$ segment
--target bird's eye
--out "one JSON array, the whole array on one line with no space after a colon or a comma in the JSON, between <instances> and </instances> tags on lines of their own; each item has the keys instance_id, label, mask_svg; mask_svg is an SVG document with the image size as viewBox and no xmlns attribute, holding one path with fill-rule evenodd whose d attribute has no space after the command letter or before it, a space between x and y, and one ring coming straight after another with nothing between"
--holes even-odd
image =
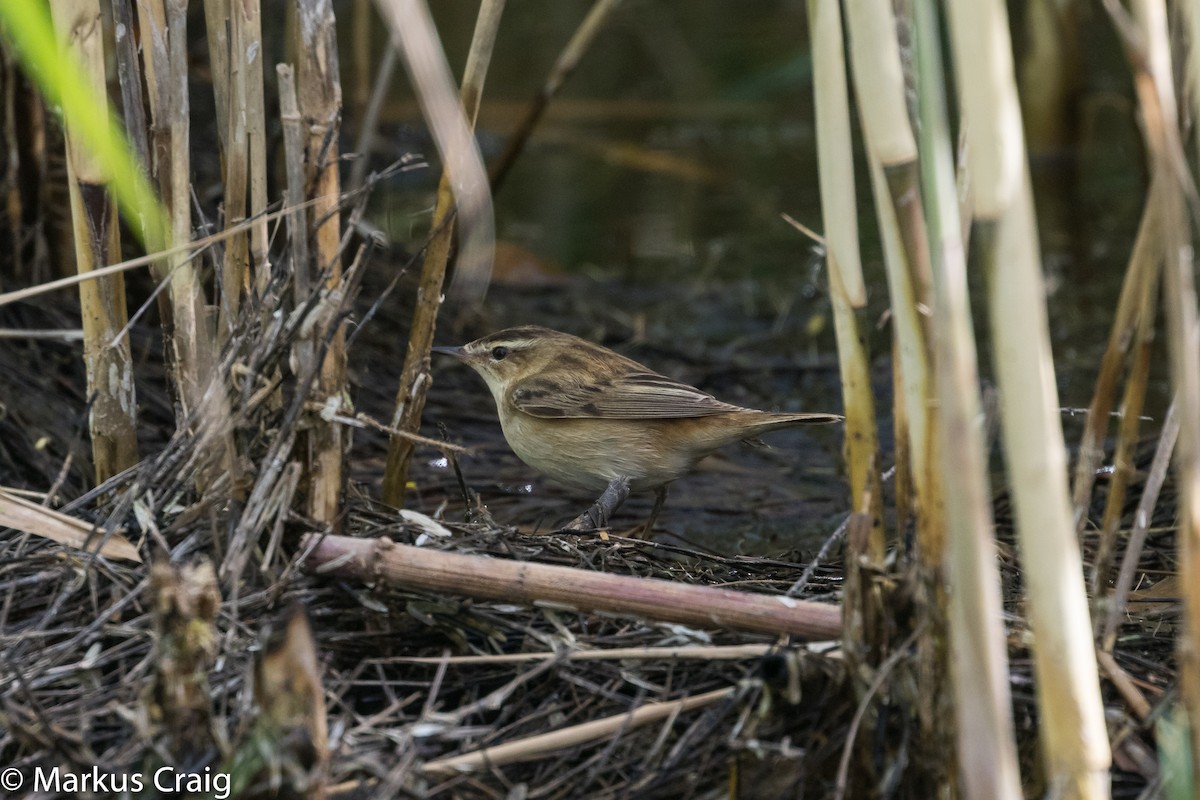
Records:
<instances>
[{"instance_id":1,"label":"bird's eye","mask_svg":"<svg viewBox=\"0 0 1200 800\"><path fill-rule=\"evenodd\" d=\"M505 359L509 353L509 348L502 346L498 346L492 349L491 354L492 358L497 361Z\"/></svg>"}]
</instances>

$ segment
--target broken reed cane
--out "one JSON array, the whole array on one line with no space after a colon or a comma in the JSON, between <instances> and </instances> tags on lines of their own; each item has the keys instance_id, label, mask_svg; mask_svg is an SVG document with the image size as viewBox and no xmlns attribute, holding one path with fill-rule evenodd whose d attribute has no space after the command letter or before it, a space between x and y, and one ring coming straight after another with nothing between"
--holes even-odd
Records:
<instances>
[{"instance_id":1,"label":"broken reed cane","mask_svg":"<svg viewBox=\"0 0 1200 800\"><path fill-rule=\"evenodd\" d=\"M128 322L123 275L116 275L79 284L80 310L88 393L91 403L88 416L95 480L98 484L138 462L137 411L131 350L128 338L117 338ZM87 273L120 259L120 243L115 202L108 188L109 175L105 166L89 149L74 123L65 126L70 205L78 273ZM105 114L105 66L101 26L90 22L101 17L98 0L56 0L52 5L54 25L65 52L69 46L81 61L94 108Z\"/></svg>"},{"instance_id":2,"label":"broken reed cane","mask_svg":"<svg viewBox=\"0 0 1200 800\"><path fill-rule=\"evenodd\" d=\"M837 605L790 599L781 595L754 594L730 589L691 585L664 580L607 574L567 567L445 552L395 543L391 539L308 534L301 543L304 550L311 548L303 567L313 574L328 574L367 581L381 580L394 585L511 602L552 605L580 611L624 614L704 628L722 628L797 636L812 639L837 639L841 630L841 610Z\"/></svg>"}]
</instances>

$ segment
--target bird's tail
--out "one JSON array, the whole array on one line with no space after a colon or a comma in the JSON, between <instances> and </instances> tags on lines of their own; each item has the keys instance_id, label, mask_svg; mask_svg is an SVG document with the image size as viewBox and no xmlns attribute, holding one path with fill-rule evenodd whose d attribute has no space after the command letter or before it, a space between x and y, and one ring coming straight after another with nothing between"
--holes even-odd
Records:
<instances>
[{"instance_id":1,"label":"bird's tail","mask_svg":"<svg viewBox=\"0 0 1200 800\"><path fill-rule=\"evenodd\" d=\"M743 420L745 434L736 438L754 444L765 444L757 440L759 436L774 430L813 424L826 424L840 422L845 419L841 415L822 413L782 413L751 411L746 411L746 416Z\"/></svg>"}]
</instances>

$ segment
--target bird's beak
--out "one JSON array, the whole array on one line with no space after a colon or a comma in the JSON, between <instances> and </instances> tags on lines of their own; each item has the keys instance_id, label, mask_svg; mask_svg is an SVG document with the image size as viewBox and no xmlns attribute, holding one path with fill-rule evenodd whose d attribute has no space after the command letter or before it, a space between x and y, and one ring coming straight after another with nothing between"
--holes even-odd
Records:
<instances>
[{"instance_id":1,"label":"bird's beak","mask_svg":"<svg viewBox=\"0 0 1200 800\"><path fill-rule=\"evenodd\" d=\"M466 354L463 347L432 347L430 352L452 356L460 360L465 360Z\"/></svg>"}]
</instances>

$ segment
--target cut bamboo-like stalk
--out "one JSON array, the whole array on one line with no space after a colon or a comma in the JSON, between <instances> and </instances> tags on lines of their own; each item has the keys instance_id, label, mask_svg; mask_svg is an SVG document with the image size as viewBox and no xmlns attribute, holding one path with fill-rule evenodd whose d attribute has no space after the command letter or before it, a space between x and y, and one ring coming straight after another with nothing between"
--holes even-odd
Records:
<instances>
[{"instance_id":1,"label":"cut bamboo-like stalk","mask_svg":"<svg viewBox=\"0 0 1200 800\"><path fill-rule=\"evenodd\" d=\"M313 548L303 564L310 572L368 581L383 580L394 585L522 603L540 604L586 612L606 612L624 614L706 628L714 627L792 635L817 639L834 639L840 633L840 609L833 605L655 579L615 575L567 567L451 553L398 544L386 538L372 539L310 534L301 546Z\"/></svg>"},{"instance_id":2,"label":"cut bamboo-like stalk","mask_svg":"<svg viewBox=\"0 0 1200 800\"><path fill-rule=\"evenodd\" d=\"M855 89L866 142L877 215L882 233L891 309L908 427L908 439L922 560L935 570L941 562L943 548L933 440L933 373L927 315L931 306L928 243L921 203L916 144L907 112L902 69L890 0L849 0L846 4Z\"/></svg>"},{"instance_id":3,"label":"cut bamboo-like stalk","mask_svg":"<svg viewBox=\"0 0 1200 800\"><path fill-rule=\"evenodd\" d=\"M235 0L202 0L205 20L205 37L207 43L216 114L218 145L223 156L228 150L228 128L220 123L229 118L230 102L230 29L232 28L231 7Z\"/></svg>"},{"instance_id":4,"label":"cut bamboo-like stalk","mask_svg":"<svg viewBox=\"0 0 1200 800\"><path fill-rule=\"evenodd\" d=\"M132 11L130 0L113 0L112 5L117 64L126 134L144 173L148 174L150 162L145 111L141 83L141 71L139 67Z\"/></svg>"},{"instance_id":5,"label":"cut bamboo-like stalk","mask_svg":"<svg viewBox=\"0 0 1200 800\"><path fill-rule=\"evenodd\" d=\"M266 216L268 203L266 128L266 115L264 95L264 48L262 38L261 7L259 0L244 0L234 3L235 13L244 14L240 27L243 50L241 54L246 86L245 93L246 133L249 155L249 214L255 221L251 228L250 251L255 272L254 284L259 296L265 294L271 271L269 256L269 237Z\"/></svg>"},{"instance_id":6,"label":"cut bamboo-like stalk","mask_svg":"<svg viewBox=\"0 0 1200 800\"><path fill-rule=\"evenodd\" d=\"M889 0L846 0L846 10L851 39L851 53L858 104L863 121L864 132L879 163L886 167L913 162L917 159L917 149L905 103L906 94L892 6Z\"/></svg>"},{"instance_id":7,"label":"cut bamboo-like stalk","mask_svg":"<svg viewBox=\"0 0 1200 800\"><path fill-rule=\"evenodd\" d=\"M947 540L948 617L953 664L959 773L966 798L1017 800L1022 796L1011 709L1006 636L1002 620L1001 588L996 553L975 343L968 293L966 263L945 94L938 18L933 0L916 0L915 11L921 126L920 144L936 292L933 326L937 361L938 433Z\"/></svg>"},{"instance_id":8,"label":"cut bamboo-like stalk","mask_svg":"<svg viewBox=\"0 0 1200 800\"><path fill-rule=\"evenodd\" d=\"M846 420L845 445L853 510L872 514L872 533L868 541L868 555L874 562L881 562L884 555L881 484L879 477L878 444L873 393L865 344L854 309L866 303L859 249L849 104L840 5L819 0L808 0L808 13L813 53L814 87L819 172L826 256Z\"/></svg>"},{"instance_id":9,"label":"cut bamboo-like stalk","mask_svg":"<svg viewBox=\"0 0 1200 800\"><path fill-rule=\"evenodd\" d=\"M304 132L296 94L294 69L287 64L278 64L276 68L285 159L285 187L284 194L289 246L294 267L292 280L293 298L296 307L301 307L308 302L311 285L309 270L308 241L305 226ZM303 371L309 364L299 364ZM311 341L305 344L311 349Z\"/></svg>"},{"instance_id":10,"label":"cut bamboo-like stalk","mask_svg":"<svg viewBox=\"0 0 1200 800\"><path fill-rule=\"evenodd\" d=\"M161 250L171 245L184 243L190 240L190 196L181 203L175 199L172 180L177 155L183 158L182 171L186 177L187 167L186 130L177 132L178 111L172 99L174 88L168 43L166 10L161 0L137 0L139 23L144 54L143 59L151 121L153 162L150 166L169 217L169 229L162 240L147 242L151 250ZM172 335L172 346L169 354L186 416L196 400L198 382L197 349L197 326L202 314L191 262L187 252L177 252L162 263L151 265L156 280L167 281L170 288L171 318L164 323ZM173 143L178 135L186 139L180 148ZM177 234L181 228L187 232L181 238Z\"/></svg>"},{"instance_id":11,"label":"cut bamboo-like stalk","mask_svg":"<svg viewBox=\"0 0 1200 800\"><path fill-rule=\"evenodd\" d=\"M814 103L819 163L819 183L821 192L825 242L830 261L830 270L839 276L845 297L855 309L866 305L866 291L860 259L850 111L840 5L809 0L807 6L813 54Z\"/></svg>"},{"instance_id":12,"label":"cut bamboo-like stalk","mask_svg":"<svg viewBox=\"0 0 1200 800\"><path fill-rule=\"evenodd\" d=\"M217 127L223 131L224 179L224 228L236 230L246 217L246 199L249 159L246 116L247 96L245 16L240 10L225 6L226 15L220 22L222 29L228 19L228 35L229 57L224 60L226 74L218 74L215 59L213 80L214 88L222 86L227 97L226 116L221 116L219 99ZM221 271L221 294L218 298L218 341L224 342L232 335L239 313L243 288L248 280L249 245L247 233L239 231L226 240ZM206 7L216 4L219 0L206 0ZM211 46L214 32L210 26L208 32ZM244 4L239 0L231 5L240 7Z\"/></svg>"},{"instance_id":13,"label":"cut bamboo-like stalk","mask_svg":"<svg viewBox=\"0 0 1200 800\"><path fill-rule=\"evenodd\" d=\"M167 170L159 172L160 184L164 186L163 196L170 213L173 242L185 242L191 239L190 124L186 38L187 0L165 0L165 26L156 33L167 38L167 81L159 86L163 90L166 145L169 151ZM171 292L176 299L175 308L176 335L184 337L179 343L184 352L177 353L180 382L183 386L183 395L191 404L186 413L198 411L211 369L213 356L203 293L189 255L180 255L171 261Z\"/></svg>"},{"instance_id":14,"label":"cut bamboo-like stalk","mask_svg":"<svg viewBox=\"0 0 1200 800\"><path fill-rule=\"evenodd\" d=\"M142 87L143 72L139 62L131 0L112 0L114 34L125 131L136 157L137 165L146 180L145 187L151 186L149 179L153 162L150 151L145 103ZM165 243L165 226L155 225L146 219L146 209L139 209L139 225L142 243L149 250L159 250ZM170 339L173 315L170 293L158 292L157 301L163 332ZM156 278L161 279L161 269L155 269ZM153 197L153 202L157 203L157 197Z\"/></svg>"},{"instance_id":15,"label":"cut bamboo-like stalk","mask_svg":"<svg viewBox=\"0 0 1200 800\"><path fill-rule=\"evenodd\" d=\"M241 224L247 216L247 188L250 196L249 216L262 215L267 205L265 150L265 121L260 0L205 0L205 13L216 103L219 139L224 166L224 228L232 233L226 241L222 267L223 297L218 298L220 318L218 330L223 338L230 334L239 312L242 292L253 285L261 294L268 278L266 224L260 220L246 232ZM253 283L249 274L251 255L257 271Z\"/></svg>"},{"instance_id":16,"label":"cut bamboo-like stalk","mask_svg":"<svg viewBox=\"0 0 1200 800\"><path fill-rule=\"evenodd\" d=\"M129 339L114 340L128 322L123 276L117 275L79 284L88 396L91 400L89 420L95 480L99 483L138 462L136 427L137 407ZM120 258L117 210L108 188L104 166L96 161L68 126L66 131L68 175L77 271L84 274ZM98 0L56 0L52 4L54 23L66 57L80 57L99 113L107 109L102 29Z\"/></svg>"},{"instance_id":17,"label":"cut bamboo-like stalk","mask_svg":"<svg viewBox=\"0 0 1200 800\"><path fill-rule=\"evenodd\" d=\"M1106 798L1109 793L1108 771L1111 758L1105 727L1080 557L1068 498L1066 453L1059 416L1038 245L1014 76L1007 13L1002 0L949 3L952 37L959 77L959 91L968 119L969 159L976 216L988 225L978 237L987 269L988 301L1001 403L1003 435L1025 573L1031 623L1035 637L1035 665L1048 785L1067 798Z\"/></svg>"},{"instance_id":18,"label":"cut bamboo-like stalk","mask_svg":"<svg viewBox=\"0 0 1200 800\"><path fill-rule=\"evenodd\" d=\"M152 168L169 220L169 230L157 232L147 240L148 250L165 252L162 260L150 261L156 280L168 283L171 315L163 324L169 335L168 361L178 388L181 427L194 427L198 448L204 452L196 481L203 487L210 478L210 467L216 458L223 459L222 470L235 473L237 467L229 426L228 396L213 374L214 355L203 293L187 244L191 241L191 202L186 22L187 0L137 0L144 56L144 67L152 125Z\"/></svg>"},{"instance_id":19,"label":"cut bamboo-like stalk","mask_svg":"<svg viewBox=\"0 0 1200 800\"><path fill-rule=\"evenodd\" d=\"M338 135L341 103L335 23L331 0L297 0L297 100L307 135L305 145L305 181L312 204L307 211L307 236L311 242L309 263L294 265L297 271L308 270L310 277L325 275L324 287L334 297L343 288L340 246ZM315 418L309 431L307 509L309 516L330 526L338 521L343 481L344 427L330 420ZM338 314L323 315L326 325L314 325L311 340L313 352L320 352L317 343L329 340L315 385L317 403L340 408L347 398L345 328ZM327 331L327 324L337 324L336 330Z\"/></svg>"},{"instance_id":20,"label":"cut bamboo-like stalk","mask_svg":"<svg viewBox=\"0 0 1200 800\"><path fill-rule=\"evenodd\" d=\"M1187 162L1179 137L1179 114L1174 91L1167 9L1163 0L1136 0L1132 5L1145 45L1145 63L1155 91L1146 91L1144 76L1136 76L1144 131L1147 136L1153 173L1161 191L1163 240L1165 255L1163 286L1172 380L1180 423L1175 461L1179 500L1179 579L1183 590L1184 622L1177 643L1182 701L1190 730L1192 786L1200 786L1200 328L1194 270L1193 232L1189 223L1182 178Z\"/></svg>"},{"instance_id":21,"label":"cut bamboo-like stalk","mask_svg":"<svg viewBox=\"0 0 1200 800\"><path fill-rule=\"evenodd\" d=\"M889 0L848 0L846 5L856 97L865 138L876 212L883 241L894 343L893 374L897 378L894 400L896 430L897 525L904 525L909 503L904 478L908 467L914 499L919 566L915 587L925 619L921 645L920 692L935 701L919 705L918 714L926 745L937 750L949 749L949 730L940 722L951 715L950 696L937 685L948 669L942 572L944 565L944 523L936 430L934 369L929 313L932 306L929 249L922 202L916 146L908 116L895 22ZM943 762L952 776L952 765Z\"/></svg>"},{"instance_id":22,"label":"cut bamboo-like stalk","mask_svg":"<svg viewBox=\"0 0 1200 800\"><path fill-rule=\"evenodd\" d=\"M419 425L431 379L429 361L456 222L452 215L458 198L453 187L452 163L464 156L446 156L433 218L433 234L426 251L417 304L414 314L391 422L392 428L415 433ZM468 127L473 130L505 0L485 0L481 5L459 96L459 102ZM384 502L397 507L402 505L414 444L406 437L394 436L390 439L383 489ZM408 42L407 60L413 73L411 62L416 56ZM472 142L459 142L463 146L475 147Z\"/></svg>"}]
</instances>

